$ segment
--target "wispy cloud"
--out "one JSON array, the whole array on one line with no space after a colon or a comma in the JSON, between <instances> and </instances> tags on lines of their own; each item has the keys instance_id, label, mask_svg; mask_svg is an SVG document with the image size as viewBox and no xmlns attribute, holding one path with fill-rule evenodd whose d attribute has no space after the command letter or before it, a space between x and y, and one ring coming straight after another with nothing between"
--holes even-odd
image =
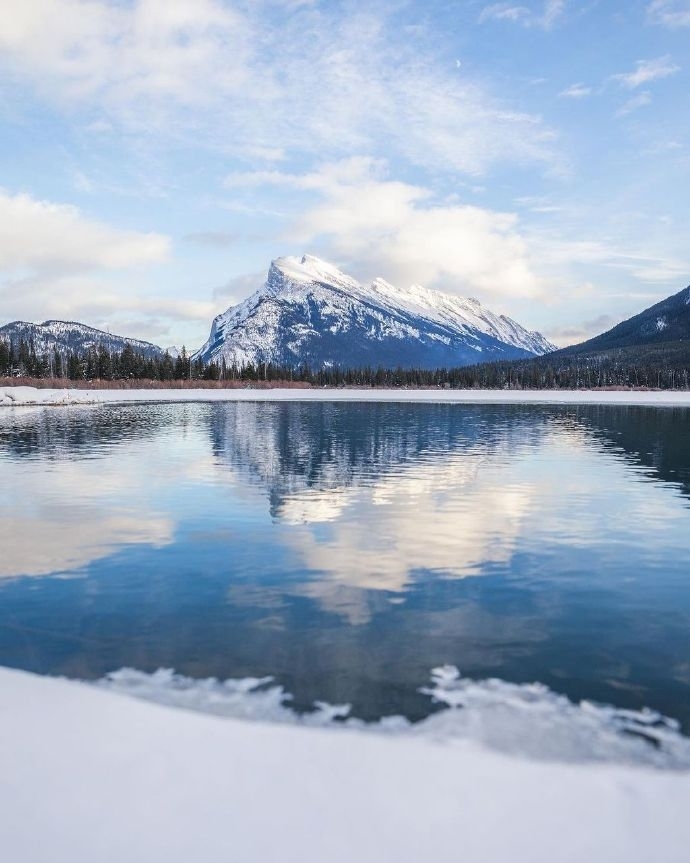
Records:
<instances>
[{"instance_id":1,"label":"wispy cloud","mask_svg":"<svg viewBox=\"0 0 690 863\"><path fill-rule=\"evenodd\" d=\"M582 83L577 83L570 86L559 93L559 96L563 98L579 99L587 97L592 94L592 88Z\"/></svg>"},{"instance_id":2,"label":"wispy cloud","mask_svg":"<svg viewBox=\"0 0 690 863\"><path fill-rule=\"evenodd\" d=\"M212 294L214 301L222 303L224 309L229 305L234 305L247 297L258 289L264 282L266 275L266 270L247 273L229 279L226 283L215 288Z\"/></svg>"},{"instance_id":3,"label":"wispy cloud","mask_svg":"<svg viewBox=\"0 0 690 863\"><path fill-rule=\"evenodd\" d=\"M643 92L632 97L628 100L616 111L614 116L619 117L627 116L641 108L651 104L652 100L650 93L646 92Z\"/></svg>"},{"instance_id":4,"label":"wispy cloud","mask_svg":"<svg viewBox=\"0 0 690 863\"><path fill-rule=\"evenodd\" d=\"M648 18L651 22L661 24L671 28L690 27L690 0L654 0L649 5L647 9Z\"/></svg>"},{"instance_id":5,"label":"wispy cloud","mask_svg":"<svg viewBox=\"0 0 690 863\"><path fill-rule=\"evenodd\" d=\"M383 10L343 11L342 7L299 3L290 7L266 0L248 4L235 0L134 0L124 4L99 0L26 0L9 16L0 16L0 68L31 84L46 99L91 123L102 119L141 134L148 142L157 136L181 137L197 146L212 146L232 157L268 163L298 155L339 157L352 152L393 153L419 166L481 175L497 162L552 164L554 135L538 117L514 110L489 90L485 82L438 62L437 53L405 38ZM561 4L548 4L540 20L549 25Z\"/></svg>"},{"instance_id":6,"label":"wispy cloud","mask_svg":"<svg viewBox=\"0 0 690 863\"><path fill-rule=\"evenodd\" d=\"M618 270L643 283L664 283L673 284L685 280L690 269L690 261L658 253L652 248L631 248L628 242L612 237L605 237L601 239L566 239L551 230L524 234L530 244L534 257L540 261L546 271L563 272L575 266L588 265L598 265L610 270Z\"/></svg>"},{"instance_id":7,"label":"wispy cloud","mask_svg":"<svg viewBox=\"0 0 690 863\"><path fill-rule=\"evenodd\" d=\"M183 240L199 245L223 249L237 244L240 238L238 233L224 231L204 231L200 232L193 232L184 236Z\"/></svg>"},{"instance_id":8,"label":"wispy cloud","mask_svg":"<svg viewBox=\"0 0 690 863\"><path fill-rule=\"evenodd\" d=\"M664 56L651 60L643 60L637 61L635 69L631 72L617 74L611 77L623 86L629 89L634 89L657 80L663 79L675 74L680 71L680 67L673 62L669 56Z\"/></svg>"},{"instance_id":9,"label":"wispy cloud","mask_svg":"<svg viewBox=\"0 0 690 863\"><path fill-rule=\"evenodd\" d=\"M560 328L555 328L549 331L548 338L556 344L560 346L564 346L578 343L605 332L617 323L616 319L608 314L603 314L583 321L573 326L569 326Z\"/></svg>"},{"instance_id":10,"label":"wispy cloud","mask_svg":"<svg viewBox=\"0 0 690 863\"><path fill-rule=\"evenodd\" d=\"M489 5L483 8L479 16L479 23L485 23L489 21L507 21L521 24L527 27L539 27L545 30L551 29L561 18L565 12L566 4L565 0L547 0L539 10L520 5L515 5L503 2Z\"/></svg>"},{"instance_id":11,"label":"wispy cloud","mask_svg":"<svg viewBox=\"0 0 690 863\"><path fill-rule=\"evenodd\" d=\"M554 25L561 17L565 11L566 5L565 0L546 0L542 14L539 20L541 22L540 25L547 29Z\"/></svg>"},{"instance_id":12,"label":"wispy cloud","mask_svg":"<svg viewBox=\"0 0 690 863\"><path fill-rule=\"evenodd\" d=\"M496 3L483 8L479 16L479 23L484 23L492 20L518 22L523 21L531 16L531 12L527 7L521 6L512 6L507 3Z\"/></svg>"}]
</instances>

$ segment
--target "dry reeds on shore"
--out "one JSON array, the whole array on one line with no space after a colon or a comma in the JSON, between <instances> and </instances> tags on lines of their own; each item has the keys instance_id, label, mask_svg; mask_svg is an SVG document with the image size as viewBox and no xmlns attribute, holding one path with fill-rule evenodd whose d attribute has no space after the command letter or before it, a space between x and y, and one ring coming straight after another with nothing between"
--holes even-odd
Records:
<instances>
[{"instance_id":1,"label":"dry reeds on shore","mask_svg":"<svg viewBox=\"0 0 690 863\"><path fill-rule=\"evenodd\" d=\"M258 381L227 380L223 381L205 380L177 380L165 381L140 379L118 380L74 380L61 378L0 377L0 387L29 386L39 389L119 390L142 389L163 390L210 389L240 389L244 388L265 389L273 388L292 389L311 388L311 384L307 382L286 380Z\"/></svg>"}]
</instances>

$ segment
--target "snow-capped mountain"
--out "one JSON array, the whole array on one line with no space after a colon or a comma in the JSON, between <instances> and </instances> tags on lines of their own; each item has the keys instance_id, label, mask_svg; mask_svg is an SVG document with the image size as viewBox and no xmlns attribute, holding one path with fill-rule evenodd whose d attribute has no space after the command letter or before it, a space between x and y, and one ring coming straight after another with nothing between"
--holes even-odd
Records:
<instances>
[{"instance_id":1,"label":"snow-capped mountain","mask_svg":"<svg viewBox=\"0 0 690 863\"><path fill-rule=\"evenodd\" d=\"M366 286L324 261L311 256L278 258L271 264L265 284L249 298L213 319L209 340L195 355L206 362L215 361L238 366L268 362L292 367L306 362L309 366L434 368L466 365L482 361L520 358L544 354L555 349L540 333L528 331L510 318L490 312L477 300L457 297L415 285L403 290L379 278Z\"/></svg>"},{"instance_id":2,"label":"snow-capped mountain","mask_svg":"<svg viewBox=\"0 0 690 863\"><path fill-rule=\"evenodd\" d=\"M163 355L163 349L149 342L119 336L87 326L81 323L50 320L39 324L28 322L16 321L0 327L0 339L9 342L17 343L21 341L32 342L37 354L43 354L56 348L60 352L70 352L83 353L94 347L103 346L110 352L119 353L128 344L139 354L152 358Z\"/></svg>"}]
</instances>

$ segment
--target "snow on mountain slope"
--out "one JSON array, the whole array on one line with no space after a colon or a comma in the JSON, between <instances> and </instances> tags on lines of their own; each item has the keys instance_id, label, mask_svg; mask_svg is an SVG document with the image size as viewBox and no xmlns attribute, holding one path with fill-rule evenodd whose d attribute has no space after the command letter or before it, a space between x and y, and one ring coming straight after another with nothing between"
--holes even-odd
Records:
<instances>
[{"instance_id":1,"label":"snow on mountain slope","mask_svg":"<svg viewBox=\"0 0 690 863\"><path fill-rule=\"evenodd\" d=\"M195 356L237 366L267 362L293 366L304 362L313 367L333 366L350 367L372 366L433 368L464 365L487 360L510 359L543 354L555 349L541 334L528 331L513 320L485 309L478 300L461 298L414 285L404 290L378 278L367 287L330 264L313 256L277 258L271 265L265 284L249 298L214 319L209 339Z\"/></svg>"},{"instance_id":2,"label":"snow on mountain slope","mask_svg":"<svg viewBox=\"0 0 690 863\"><path fill-rule=\"evenodd\" d=\"M584 342L564 348L559 352L560 356L567 356L597 353L597 352L627 349L633 352L644 345L680 342L687 343L690 339L690 286L646 309L631 318L625 320L607 331Z\"/></svg>"},{"instance_id":3,"label":"snow on mountain slope","mask_svg":"<svg viewBox=\"0 0 690 863\"><path fill-rule=\"evenodd\" d=\"M75 322L50 320L39 324L21 321L12 322L0 328L0 339L10 342L32 342L38 355L43 354L56 348L60 352L75 351L82 354L91 348L103 345L109 352L121 352L128 343L136 352L152 358L162 355L163 351L160 347L148 342L115 335Z\"/></svg>"}]
</instances>

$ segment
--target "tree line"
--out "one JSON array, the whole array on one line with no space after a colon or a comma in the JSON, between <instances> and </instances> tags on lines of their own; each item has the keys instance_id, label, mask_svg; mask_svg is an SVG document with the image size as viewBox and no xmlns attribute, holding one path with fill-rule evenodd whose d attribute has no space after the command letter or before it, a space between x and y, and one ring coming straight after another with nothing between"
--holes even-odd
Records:
<instances>
[{"instance_id":1,"label":"tree line","mask_svg":"<svg viewBox=\"0 0 690 863\"><path fill-rule=\"evenodd\" d=\"M83 381L101 380L106 381L147 380L160 382L186 380L268 382L289 381L317 386L440 387L470 389L582 389L629 387L663 389L690 389L690 351L685 343L673 345L658 345L611 351L593 356L565 355L560 352L526 360L494 362L454 368L425 369L345 368L334 366L313 370L305 363L293 367L271 363L247 364L240 366L194 359L183 348L179 356L173 357L167 352L153 357L138 353L128 344L119 352L113 352L100 345L81 352L54 348L41 354L30 341L7 342L0 339L0 377L56 378Z\"/></svg>"},{"instance_id":2,"label":"tree line","mask_svg":"<svg viewBox=\"0 0 690 863\"><path fill-rule=\"evenodd\" d=\"M44 378L61 378L75 381L100 380L112 381L137 379L142 380L177 380L191 378L199 379L215 371L199 361L192 361L184 348L178 357L172 357L168 351L158 356L149 356L137 352L127 343L121 352L111 351L101 344L82 351L55 348L39 353L32 342L23 340L9 342L0 339L0 375L5 376Z\"/></svg>"}]
</instances>

